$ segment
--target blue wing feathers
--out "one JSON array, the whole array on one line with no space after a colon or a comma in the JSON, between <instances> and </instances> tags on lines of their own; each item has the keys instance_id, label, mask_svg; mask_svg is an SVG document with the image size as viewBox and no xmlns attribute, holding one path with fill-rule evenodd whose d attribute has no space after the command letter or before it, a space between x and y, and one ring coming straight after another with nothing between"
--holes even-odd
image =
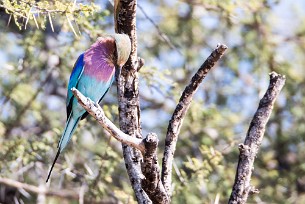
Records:
<instances>
[{"instance_id":1,"label":"blue wing feathers","mask_svg":"<svg viewBox=\"0 0 305 204\"><path fill-rule=\"evenodd\" d=\"M84 54L81 54L78 58L71 73L69 82L68 87L66 103L67 111L67 120L72 110L73 92L72 94L71 88L75 87L76 89L80 78L82 75L84 68Z\"/></svg>"},{"instance_id":2,"label":"blue wing feathers","mask_svg":"<svg viewBox=\"0 0 305 204\"><path fill-rule=\"evenodd\" d=\"M84 69L84 62L83 57L84 59L84 54L81 54L77 60L71 73L69 82L68 87L67 103L67 106L70 101L70 100L73 95L71 91L71 88L76 87L77 84L81 76Z\"/></svg>"}]
</instances>

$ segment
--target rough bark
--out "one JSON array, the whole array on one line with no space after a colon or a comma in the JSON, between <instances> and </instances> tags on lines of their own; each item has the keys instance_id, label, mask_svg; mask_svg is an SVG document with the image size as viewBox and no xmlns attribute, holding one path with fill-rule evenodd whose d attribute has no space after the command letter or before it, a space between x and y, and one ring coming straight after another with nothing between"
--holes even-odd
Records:
<instances>
[{"instance_id":1,"label":"rough bark","mask_svg":"<svg viewBox=\"0 0 305 204\"><path fill-rule=\"evenodd\" d=\"M140 122L140 106L139 101L138 78L138 66L137 47L136 24L136 14L137 0L115 0L115 25L117 33L124 33L130 36L131 42L131 53L128 60L122 69L121 74L117 80L118 86L119 117L120 129L127 134L134 137L142 138ZM141 166L142 156L140 151L124 144L123 145L123 154L127 171L134 191L137 199L138 203L152 203L148 196L142 188L141 182L144 177L141 171Z\"/></svg>"},{"instance_id":2,"label":"rough bark","mask_svg":"<svg viewBox=\"0 0 305 204\"><path fill-rule=\"evenodd\" d=\"M254 160L257 154L263 138L265 130L265 127L268 121L272 111L274 102L279 94L285 83L285 76L282 76L274 72L270 73L270 83L268 88L265 94L261 100L259 104L258 108L252 120L246 137L244 143L239 145L240 154L236 173L235 180L230 198L228 204L241 204L246 203L249 193L258 193L257 189L250 185L250 181L252 173Z\"/></svg>"},{"instance_id":3,"label":"rough bark","mask_svg":"<svg viewBox=\"0 0 305 204\"><path fill-rule=\"evenodd\" d=\"M184 118L192 100L193 96L197 90L200 84L207 74L214 66L217 61L222 57L224 53L227 48L228 47L220 43L207 59L201 66L196 73L192 78L190 83L185 89L178 103L170 121L168 126L165 143L165 149L162 164L162 174L161 179L164 186L169 197L171 194L172 170L173 159L180 130Z\"/></svg>"},{"instance_id":4,"label":"rough bark","mask_svg":"<svg viewBox=\"0 0 305 204\"><path fill-rule=\"evenodd\" d=\"M145 139L144 142L145 148L145 152L143 156L142 169L142 171L145 177L142 181L142 185L144 190L148 194L151 199L153 203L157 203L164 204L170 203L170 200L161 181L160 172L160 168L158 163L157 152L158 143L159 141L156 134L152 133L149 133Z\"/></svg>"}]
</instances>

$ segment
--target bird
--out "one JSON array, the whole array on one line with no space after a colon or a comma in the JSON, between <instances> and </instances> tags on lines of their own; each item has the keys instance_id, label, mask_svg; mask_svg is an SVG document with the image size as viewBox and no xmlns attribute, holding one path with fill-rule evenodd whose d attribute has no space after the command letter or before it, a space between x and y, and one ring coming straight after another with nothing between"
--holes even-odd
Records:
<instances>
[{"instance_id":1,"label":"bird","mask_svg":"<svg viewBox=\"0 0 305 204\"><path fill-rule=\"evenodd\" d=\"M74 66L69 80L67 93L66 104L67 118L64 130L57 146L58 150L45 182L48 182L55 164L60 154L65 148L69 142L80 120L84 119L89 113L80 105L74 96L71 89L74 87L80 91L85 96L96 102L100 103L103 98L111 86L114 80L120 73L121 69L127 61L131 51L131 44L129 36L125 34L116 34L110 35L106 35L99 37L95 43L91 45L91 47L79 56Z\"/></svg>"}]
</instances>

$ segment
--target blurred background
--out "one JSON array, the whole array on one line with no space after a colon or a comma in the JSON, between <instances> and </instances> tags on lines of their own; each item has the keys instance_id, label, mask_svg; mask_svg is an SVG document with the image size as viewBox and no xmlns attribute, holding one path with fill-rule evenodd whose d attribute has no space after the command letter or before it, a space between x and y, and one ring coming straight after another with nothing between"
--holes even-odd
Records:
<instances>
[{"instance_id":1,"label":"blurred background","mask_svg":"<svg viewBox=\"0 0 305 204\"><path fill-rule=\"evenodd\" d=\"M259 189L261 193L249 197L248 203L305 203L305 108L305 0L252 0L246 1L226 0L222 1L208 0L162 0L158 1L139 1L137 15L138 55L146 61L140 72L140 95L143 133L156 132L160 140L159 151L159 162L161 162L165 136L169 119L182 92L192 76L219 42L226 44L229 48L225 55L204 81L197 92L182 126L175 156L173 176L174 188L172 203L178 203L226 203L230 196L238 160L238 144L243 142L250 122L269 83L269 73L273 71L287 76L286 84L277 100L266 130L259 154L255 161L251 183ZM0 203L77 203L79 199L89 203L136 203L124 165L120 143L113 139L90 117L82 121L70 143L55 165L50 183L46 184L45 179L56 152L57 143L64 127L66 116L65 98L68 79L75 61L101 34L114 33L113 18L113 6L107 0L85 1L55 1L3 0L0 4L0 177L65 194L65 196L46 196L42 194L10 187L0 182ZM112 87L102 104L107 116L118 125L116 88Z\"/></svg>"}]
</instances>

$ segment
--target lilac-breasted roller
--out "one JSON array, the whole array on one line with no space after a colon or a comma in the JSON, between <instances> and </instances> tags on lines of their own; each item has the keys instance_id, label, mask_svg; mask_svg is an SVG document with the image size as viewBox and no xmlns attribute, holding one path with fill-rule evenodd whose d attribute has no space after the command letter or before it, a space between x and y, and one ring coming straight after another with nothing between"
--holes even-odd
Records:
<instances>
[{"instance_id":1,"label":"lilac-breasted roller","mask_svg":"<svg viewBox=\"0 0 305 204\"><path fill-rule=\"evenodd\" d=\"M131 44L128 35L122 34L115 34L98 38L98 39L89 49L79 56L72 71L68 85L68 89L66 102L67 118L65 128L58 144L58 150L48 175L46 182L48 182L50 176L53 168L60 153L62 152L69 142L80 120L85 118L88 114L78 102L72 93L71 88L75 87L85 96L96 102L100 102L109 89L114 80L115 76L120 72L121 67L125 64L129 57L131 50Z\"/></svg>"}]
</instances>

